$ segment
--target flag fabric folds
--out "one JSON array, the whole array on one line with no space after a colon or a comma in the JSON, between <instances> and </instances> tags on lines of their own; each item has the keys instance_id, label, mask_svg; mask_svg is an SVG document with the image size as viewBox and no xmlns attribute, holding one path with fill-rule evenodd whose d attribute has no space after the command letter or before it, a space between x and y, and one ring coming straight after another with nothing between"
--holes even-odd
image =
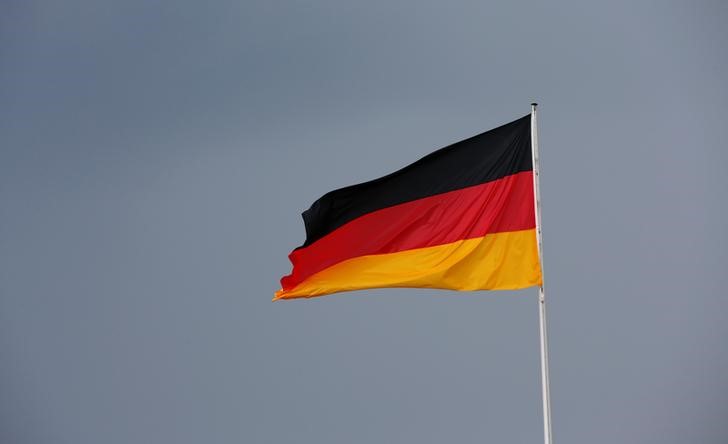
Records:
<instances>
[{"instance_id":1,"label":"flag fabric folds","mask_svg":"<svg viewBox=\"0 0 728 444\"><path fill-rule=\"evenodd\" d=\"M338 292L381 287L404 287L473 290L518 289L541 284L542 278L538 255L534 206L533 170L531 148L531 115L441 149L396 172L372 181L335 190L324 195L303 213L306 232L306 241L289 255L293 268L291 274L281 279L281 289L275 295L274 300L319 296Z\"/></svg>"}]
</instances>

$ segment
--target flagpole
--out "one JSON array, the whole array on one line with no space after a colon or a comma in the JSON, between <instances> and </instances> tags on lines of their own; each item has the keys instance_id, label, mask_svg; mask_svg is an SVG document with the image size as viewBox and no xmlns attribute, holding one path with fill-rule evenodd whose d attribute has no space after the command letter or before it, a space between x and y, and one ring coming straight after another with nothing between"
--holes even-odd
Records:
<instances>
[{"instance_id":1,"label":"flagpole","mask_svg":"<svg viewBox=\"0 0 728 444\"><path fill-rule=\"evenodd\" d=\"M536 226L537 241L539 260L542 276L542 283L538 290L540 341L541 371L544 436L544 444L553 444L551 424L550 391L546 312L545 293L543 279L543 255L541 221L541 204L539 183L540 181L536 107L538 103L531 103L531 142L534 179L533 178L534 187Z\"/></svg>"}]
</instances>

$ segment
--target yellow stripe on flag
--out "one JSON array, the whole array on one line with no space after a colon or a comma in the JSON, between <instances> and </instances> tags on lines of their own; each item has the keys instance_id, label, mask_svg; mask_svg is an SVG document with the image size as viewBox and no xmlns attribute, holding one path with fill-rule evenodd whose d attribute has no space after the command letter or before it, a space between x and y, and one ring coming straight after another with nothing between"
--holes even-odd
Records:
<instances>
[{"instance_id":1,"label":"yellow stripe on flag","mask_svg":"<svg viewBox=\"0 0 728 444\"><path fill-rule=\"evenodd\" d=\"M535 229L489 234L483 237L463 240L436 246L378 255L363 256L343 261L313 275L291 290L277 292L274 300L318 296L338 292L380 287L440 288L464 291L517 289L540 285L542 281L537 248Z\"/></svg>"}]
</instances>

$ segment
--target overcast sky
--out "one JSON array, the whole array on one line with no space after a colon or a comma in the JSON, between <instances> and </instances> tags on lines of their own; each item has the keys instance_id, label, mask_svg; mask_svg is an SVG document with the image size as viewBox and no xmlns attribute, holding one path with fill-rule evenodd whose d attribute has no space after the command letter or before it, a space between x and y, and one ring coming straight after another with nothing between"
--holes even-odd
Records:
<instances>
[{"instance_id":1,"label":"overcast sky","mask_svg":"<svg viewBox=\"0 0 728 444\"><path fill-rule=\"evenodd\" d=\"M389 173L440 147L523 116L532 100L539 101L545 275L549 305L553 419L555 443L728 443L728 213L726 209L728 130L724 109L728 100L727 1L492 2L458 1L58 1L4 0L0 9L0 442L9 444L246 443L539 443L542 438L536 290L470 293L400 289L355 292L309 300L270 302L280 277L291 270L286 254L305 239L300 213L325 192Z\"/></svg>"}]
</instances>

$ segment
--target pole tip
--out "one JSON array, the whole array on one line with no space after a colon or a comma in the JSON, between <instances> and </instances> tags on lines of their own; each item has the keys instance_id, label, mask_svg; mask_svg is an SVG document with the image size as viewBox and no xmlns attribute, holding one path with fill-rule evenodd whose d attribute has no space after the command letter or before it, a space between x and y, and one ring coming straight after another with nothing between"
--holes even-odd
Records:
<instances>
[{"instance_id":1,"label":"pole tip","mask_svg":"<svg viewBox=\"0 0 728 444\"><path fill-rule=\"evenodd\" d=\"M532 106L534 107L538 105L538 103L534 102L532 102L531 105Z\"/></svg>"}]
</instances>

